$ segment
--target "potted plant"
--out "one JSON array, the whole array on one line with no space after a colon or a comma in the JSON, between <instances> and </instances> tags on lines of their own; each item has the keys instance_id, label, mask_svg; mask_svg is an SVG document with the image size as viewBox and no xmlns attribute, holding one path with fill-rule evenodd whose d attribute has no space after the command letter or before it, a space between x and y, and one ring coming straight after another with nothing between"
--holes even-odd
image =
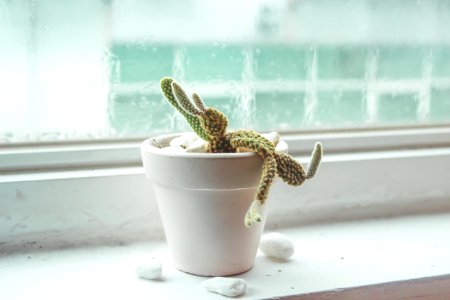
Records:
<instances>
[{"instance_id":1,"label":"potted plant","mask_svg":"<svg viewBox=\"0 0 450 300\"><path fill-rule=\"evenodd\" d=\"M178 134L150 138L142 143L141 152L147 178L153 183L168 245L173 255L175 267L189 273L205 276L223 276L241 273L250 269L253 265L267 213L267 200L270 187L276 175L291 185L301 185L305 180L314 177L322 157L322 148L320 142L316 144L306 173L301 164L287 154L287 144L282 141L275 144L253 130L227 131L227 117L217 109L206 107L199 95L194 93L191 100L179 84L171 78L162 78L161 89L168 102L184 116L195 133L205 141L206 153L178 153L168 152L164 150Z\"/></svg>"}]
</instances>

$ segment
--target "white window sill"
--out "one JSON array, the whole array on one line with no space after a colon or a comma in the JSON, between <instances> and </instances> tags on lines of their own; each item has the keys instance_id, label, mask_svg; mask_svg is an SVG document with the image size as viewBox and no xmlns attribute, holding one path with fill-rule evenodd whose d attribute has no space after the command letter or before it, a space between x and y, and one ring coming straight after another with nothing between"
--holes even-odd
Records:
<instances>
[{"instance_id":1,"label":"white window sill","mask_svg":"<svg viewBox=\"0 0 450 300\"><path fill-rule=\"evenodd\" d=\"M16 251L17 247L33 238L51 243L85 245L97 243L145 241L150 237L162 237L162 228L156 201L151 184L145 177L141 167L124 168L8 174L0 175L0 255ZM293 227L300 225L322 222L326 223L345 220L450 211L450 186L448 182L450 171L450 148L423 149L326 155L316 178L301 187L292 187L277 181L271 189L267 229ZM297 157L303 162L308 161L307 157Z\"/></svg>"},{"instance_id":2,"label":"white window sill","mask_svg":"<svg viewBox=\"0 0 450 300\"><path fill-rule=\"evenodd\" d=\"M281 297L292 299L366 299L405 299L420 296L427 299L443 299L450 291L450 272L450 241L447 237L450 230L450 214L441 214L390 219L309 226L280 230L294 241L296 248L295 256L287 262L274 261L258 254L254 268L246 273L236 276L247 280L249 287L247 294L239 299L263 299ZM146 299L221 299L218 295L206 292L199 285L205 278L191 275L178 271L172 265L168 251L163 241L157 241L109 247L95 247L48 250L37 241L22 247L26 252L0 256L0 295L5 299ZM148 281L137 278L135 268L151 255L160 258L163 264L163 279L159 281Z\"/></svg>"}]
</instances>

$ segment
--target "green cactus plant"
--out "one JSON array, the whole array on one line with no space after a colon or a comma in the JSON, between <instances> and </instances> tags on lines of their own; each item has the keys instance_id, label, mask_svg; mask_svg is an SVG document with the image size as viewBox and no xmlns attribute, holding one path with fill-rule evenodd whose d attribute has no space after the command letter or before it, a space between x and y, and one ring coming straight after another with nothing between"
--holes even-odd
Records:
<instances>
[{"instance_id":1,"label":"green cactus plant","mask_svg":"<svg viewBox=\"0 0 450 300\"><path fill-rule=\"evenodd\" d=\"M265 202L267 198L269 190L274 178L277 174L284 181L290 185L299 186L306 180L314 177L320 164L323 153L322 147L320 143L316 143L306 172L300 163L287 154L283 153L277 153L273 143L255 131L249 130L245 130L227 131L228 120L225 115L216 109L205 106L203 101L198 94L194 93L191 100L186 94L182 87L171 78L167 77L161 80L161 88L164 95L171 105L172 105L184 116L195 133L201 138L207 142L207 151L211 153L230 153L237 152L241 149L246 149L257 153L263 160L263 165L261 177L256 191L255 198L246 214L244 222L247 227L251 227L256 222L261 222L260 208Z\"/></svg>"}]
</instances>

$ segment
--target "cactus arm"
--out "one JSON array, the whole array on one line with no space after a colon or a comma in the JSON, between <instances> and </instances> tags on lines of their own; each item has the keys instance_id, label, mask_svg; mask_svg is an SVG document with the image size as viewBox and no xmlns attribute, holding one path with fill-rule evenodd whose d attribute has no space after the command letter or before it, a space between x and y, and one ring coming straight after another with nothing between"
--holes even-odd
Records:
<instances>
[{"instance_id":1,"label":"cactus arm","mask_svg":"<svg viewBox=\"0 0 450 300\"><path fill-rule=\"evenodd\" d=\"M193 99L195 105L200 111L205 112L206 110L206 106L205 108L204 103L200 96L196 93L193 93L192 99Z\"/></svg>"},{"instance_id":2,"label":"cactus arm","mask_svg":"<svg viewBox=\"0 0 450 300\"><path fill-rule=\"evenodd\" d=\"M189 114L196 116L200 115L201 113L192 103L181 86L175 82L172 82L172 91L178 103L181 107L184 110Z\"/></svg>"},{"instance_id":3,"label":"cactus arm","mask_svg":"<svg viewBox=\"0 0 450 300\"><path fill-rule=\"evenodd\" d=\"M287 154L283 153L276 153L275 158L277 162L277 173L282 180L290 185L297 186L301 185L306 179L306 175L304 170L301 164L297 161Z\"/></svg>"},{"instance_id":4,"label":"cactus arm","mask_svg":"<svg viewBox=\"0 0 450 300\"><path fill-rule=\"evenodd\" d=\"M263 158L268 155L272 155L275 151L275 147L272 142L267 139L256 132L251 130L238 130L230 133L230 140L234 140L236 144L240 144L240 146L235 148L243 148L257 153ZM244 142L240 142L240 140L244 140Z\"/></svg>"},{"instance_id":5,"label":"cactus arm","mask_svg":"<svg viewBox=\"0 0 450 300\"><path fill-rule=\"evenodd\" d=\"M262 220L260 212L260 207L264 204L266 200L271 186L276 174L276 161L273 156L269 156L264 159L262 172L259 184L258 185L255 198L252 203L247 212L245 216L244 223L246 227L251 227L254 223L258 223Z\"/></svg>"},{"instance_id":6,"label":"cactus arm","mask_svg":"<svg viewBox=\"0 0 450 300\"><path fill-rule=\"evenodd\" d=\"M321 160L323 156L323 151L322 146L320 143L316 143L310 159L310 161L306 175L306 179L310 179L310 178L314 177L321 162Z\"/></svg>"},{"instance_id":7,"label":"cactus arm","mask_svg":"<svg viewBox=\"0 0 450 300\"><path fill-rule=\"evenodd\" d=\"M204 140L209 141L210 137L205 133L201 126L198 116L190 114L183 109L178 102L174 94L172 89L172 85L173 79L168 77L164 77L160 83L161 89L165 97L171 105L177 109L185 118L193 130L198 136Z\"/></svg>"},{"instance_id":8,"label":"cactus arm","mask_svg":"<svg viewBox=\"0 0 450 300\"><path fill-rule=\"evenodd\" d=\"M239 130L231 134L230 141L231 146L235 148L245 148L257 153L264 160L262 173L260 182L258 186L256 197L263 205L266 200L269 188L272 181L275 176L277 168L277 163L275 159L275 147L272 142L271 142L256 132L248 130Z\"/></svg>"},{"instance_id":9,"label":"cactus arm","mask_svg":"<svg viewBox=\"0 0 450 300\"><path fill-rule=\"evenodd\" d=\"M227 126L228 126L228 120L226 116L221 112L216 109L212 108L208 108L200 117L201 124L205 131L211 138L216 140L225 138Z\"/></svg>"},{"instance_id":10,"label":"cactus arm","mask_svg":"<svg viewBox=\"0 0 450 300\"><path fill-rule=\"evenodd\" d=\"M161 89L163 94L170 104L174 107L182 114L185 116L188 114L182 108L177 101L173 93L172 88L172 82L174 82L173 78L168 77L164 77L166 78L161 79L160 84Z\"/></svg>"},{"instance_id":11,"label":"cactus arm","mask_svg":"<svg viewBox=\"0 0 450 300\"><path fill-rule=\"evenodd\" d=\"M290 185L297 186L301 185L305 180L310 179L315 175L317 171L320 164L323 153L322 148L320 143L316 143L314 150L313 150L306 174L301 164L290 156L284 153L276 153L275 157L277 164L277 173L284 181Z\"/></svg>"},{"instance_id":12,"label":"cactus arm","mask_svg":"<svg viewBox=\"0 0 450 300\"><path fill-rule=\"evenodd\" d=\"M250 227L256 222L261 222L260 207L266 202L270 187L276 174L277 167L274 155L274 147L272 143L256 133L249 131L239 131L230 140L231 145L236 148L245 148L250 149L259 154L263 159L263 168L258 186L256 191L255 198L247 212L244 220L245 226Z\"/></svg>"}]
</instances>

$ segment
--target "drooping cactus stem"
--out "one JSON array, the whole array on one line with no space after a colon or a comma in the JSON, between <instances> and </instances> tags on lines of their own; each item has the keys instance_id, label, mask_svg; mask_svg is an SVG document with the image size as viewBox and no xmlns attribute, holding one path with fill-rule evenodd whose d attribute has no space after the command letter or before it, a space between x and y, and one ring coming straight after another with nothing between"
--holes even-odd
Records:
<instances>
[{"instance_id":1,"label":"drooping cactus stem","mask_svg":"<svg viewBox=\"0 0 450 300\"><path fill-rule=\"evenodd\" d=\"M203 101L200 96L196 93L193 93L193 98L192 96L195 105L200 111L205 112L206 112L206 108Z\"/></svg>"},{"instance_id":2,"label":"drooping cactus stem","mask_svg":"<svg viewBox=\"0 0 450 300\"><path fill-rule=\"evenodd\" d=\"M268 195L269 189L276 174L276 161L274 157L272 156L267 156L264 160L263 164L263 168L260 181L258 185L257 190L256 199L260 201L262 205L263 204L264 204L266 200Z\"/></svg>"},{"instance_id":3,"label":"drooping cactus stem","mask_svg":"<svg viewBox=\"0 0 450 300\"><path fill-rule=\"evenodd\" d=\"M310 178L314 177L321 162L322 157L323 155L323 151L321 143L316 143L313 151L311 157L310 161L306 175L306 179L310 179Z\"/></svg>"},{"instance_id":4,"label":"drooping cactus stem","mask_svg":"<svg viewBox=\"0 0 450 300\"><path fill-rule=\"evenodd\" d=\"M304 170L301 164L297 161L287 154L283 153L275 153L275 157L277 164L277 172L280 178L284 181L290 185L297 186L301 185L306 179L306 175Z\"/></svg>"},{"instance_id":5,"label":"drooping cactus stem","mask_svg":"<svg viewBox=\"0 0 450 300\"><path fill-rule=\"evenodd\" d=\"M255 223L259 223L262 219L260 209L265 202L267 198L269 190L275 176L276 172L276 162L273 156L269 156L265 158L263 165L263 169L260 181L257 188L256 195L256 199L252 203L246 214L244 221L245 222L245 226L250 227Z\"/></svg>"},{"instance_id":6,"label":"drooping cactus stem","mask_svg":"<svg viewBox=\"0 0 450 300\"><path fill-rule=\"evenodd\" d=\"M264 204L267 198L269 190L276 173L277 167L276 161L274 155L275 151L272 143L257 133L250 131L237 131L232 137L230 141L232 146L236 148L246 148L258 153L261 158L263 158L263 168L260 180L256 192L255 199L248 210L244 221L246 226L250 227L253 223L261 221L260 206Z\"/></svg>"},{"instance_id":7,"label":"drooping cactus stem","mask_svg":"<svg viewBox=\"0 0 450 300\"><path fill-rule=\"evenodd\" d=\"M247 211L245 216L244 221L245 226L249 228L252 227L254 222L261 222L262 218L260 214L261 205L262 205L260 201L258 200L254 200Z\"/></svg>"},{"instance_id":8,"label":"drooping cactus stem","mask_svg":"<svg viewBox=\"0 0 450 300\"><path fill-rule=\"evenodd\" d=\"M172 90L174 94L176 99L182 108L188 113L192 115L200 115L201 113L192 103L190 99L187 96L184 90L176 82L172 82Z\"/></svg>"},{"instance_id":9,"label":"drooping cactus stem","mask_svg":"<svg viewBox=\"0 0 450 300\"><path fill-rule=\"evenodd\" d=\"M230 134L231 138L230 140L235 148L241 148L247 151L249 150L257 153L263 158L274 153L275 153L275 147L272 142L271 142L256 132L249 130L238 130Z\"/></svg>"}]
</instances>

